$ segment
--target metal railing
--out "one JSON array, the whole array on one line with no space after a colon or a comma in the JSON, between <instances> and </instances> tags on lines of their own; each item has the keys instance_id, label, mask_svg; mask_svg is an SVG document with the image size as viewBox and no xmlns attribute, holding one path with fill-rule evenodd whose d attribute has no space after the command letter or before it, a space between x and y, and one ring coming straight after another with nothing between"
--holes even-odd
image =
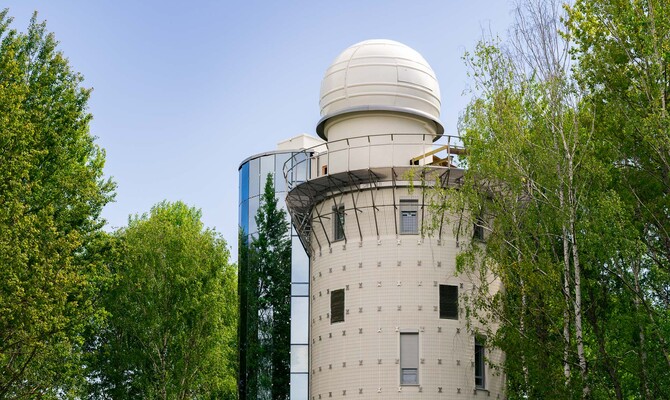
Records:
<instances>
[{"instance_id":1,"label":"metal railing","mask_svg":"<svg viewBox=\"0 0 670 400\"><path fill-rule=\"evenodd\" d=\"M433 135L426 133L380 133L382 134L365 135L326 142L297 152L284 164L283 169L284 176L289 191L301 183L333 173L379 167L404 166L416 165L421 166L436 166L459 167L459 156L465 155L465 149L459 136L444 135L436 142L432 142ZM380 155L390 161L384 162L379 161Z\"/></svg>"}]
</instances>

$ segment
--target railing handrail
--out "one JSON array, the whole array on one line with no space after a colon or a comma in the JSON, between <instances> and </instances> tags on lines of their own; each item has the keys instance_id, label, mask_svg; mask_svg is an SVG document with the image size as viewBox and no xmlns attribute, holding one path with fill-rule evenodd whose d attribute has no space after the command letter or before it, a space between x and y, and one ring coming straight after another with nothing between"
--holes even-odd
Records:
<instances>
[{"instance_id":1,"label":"railing handrail","mask_svg":"<svg viewBox=\"0 0 670 400\"><path fill-rule=\"evenodd\" d=\"M305 165L305 180L299 180L301 183L311 179L311 160L324 155L344 151L351 152L352 149L381 146L414 146L419 145L427 139L436 136L428 133L408 132L385 132L387 133L369 134L330 141L325 142L294 152L291 156L284 164L282 169L285 181L289 190L293 188L296 180L292 178L294 170L301 165ZM445 150L447 151L447 157L452 157L463 153L465 149L459 136L451 135L442 135L439 140L428 145L434 149L413 158L413 160L431 156L438 152ZM422 136L422 142L414 142L406 143L394 142L394 136L402 137L413 136ZM390 137L390 143L372 143L374 137ZM367 139L366 145L357 145L352 147L350 141L354 140ZM346 147L332 150L328 149L334 145L343 143L346 142ZM305 159L297 160L299 156ZM445 144L443 138L447 139ZM450 152L453 148L454 152ZM325 148L325 150L319 150Z\"/></svg>"}]
</instances>

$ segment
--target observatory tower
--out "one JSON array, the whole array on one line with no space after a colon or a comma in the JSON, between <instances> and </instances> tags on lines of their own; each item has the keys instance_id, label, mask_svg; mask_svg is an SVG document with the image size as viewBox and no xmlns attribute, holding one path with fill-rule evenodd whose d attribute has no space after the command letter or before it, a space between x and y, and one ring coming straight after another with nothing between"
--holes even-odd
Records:
<instances>
[{"instance_id":1,"label":"observatory tower","mask_svg":"<svg viewBox=\"0 0 670 400\"><path fill-rule=\"evenodd\" d=\"M501 355L486 348L486 338L477 334L476 323L469 329L464 316L464 296L473 286L473 282L454 273L460 238L454 237L453 216L437 214L428 207L429 189L422 186L422 182L437 182L445 186L458 186L464 173L458 166L458 155L464 151L455 138L447 136L440 121L440 95L438 82L432 68L418 52L400 43L387 40L370 40L353 45L340 54L326 71L321 88L320 105L322 117L317 126L317 134L328 142L320 148L308 149L296 154L284 170L289 190L286 201L296 231L309 256L310 303L309 320L309 398L313 400L340 398L472 399L485 397L502 398L503 379L489 368L487 361L500 362Z\"/></svg>"}]
</instances>

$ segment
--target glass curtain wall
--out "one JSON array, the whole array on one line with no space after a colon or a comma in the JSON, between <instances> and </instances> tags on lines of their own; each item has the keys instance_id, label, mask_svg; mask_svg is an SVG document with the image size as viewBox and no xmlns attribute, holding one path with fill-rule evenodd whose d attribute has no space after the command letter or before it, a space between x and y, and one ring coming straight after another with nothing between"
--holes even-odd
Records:
<instances>
[{"instance_id":1,"label":"glass curtain wall","mask_svg":"<svg viewBox=\"0 0 670 400\"><path fill-rule=\"evenodd\" d=\"M240 399L245 400L269 399L276 398L271 391L272 358L268 355L272 348L272 332L263 329L265 315L271 314L258 295L259 287L258 268L254 264L250 251L250 245L257 234L255 217L258 211L267 175L273 175L275 193L279 207L285 210L286 183L283 176L283 166L295 154L291 152L273 152L252 157L243 162L239 169L239 252L238 259L239 271L238 286L240 314L239 327L239 376L238 387ZM308 400L308 357L309 353L308 338L309 298L309 260L295 231L290 227L291 244L290 352L281 352L290 355L290 400Z\"/></svg>"}]
</instances>

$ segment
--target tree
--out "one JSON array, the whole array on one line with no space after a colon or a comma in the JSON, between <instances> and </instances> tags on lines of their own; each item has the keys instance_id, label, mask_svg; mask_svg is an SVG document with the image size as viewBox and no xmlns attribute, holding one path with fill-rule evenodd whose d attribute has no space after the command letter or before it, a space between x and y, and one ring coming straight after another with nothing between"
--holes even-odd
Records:
<instances>
[{"instance_id":1,"label":"tree","mask_svg":"<svg viewBox=\"0 0 670 400\"><path fill-rule=\"evenodd\" d=\"M505 289L491 298L485 278L472 294L469 316L500 325L488 341L504 350L509 398L659 398L668 392L668 286L666 250L667 201L664 163L668 142L663 97L667 92L667 18L660 18L668 10L664 2L632 2L580 1L562 11L555 1L522 1L508 42L484 41L468 59L476 85L476 95L460 123L467 151L464 185L457 190L438 189L437 205L443 208L446 199L467 223L458 224L461 237L476 223L483 224L487 234L486 247L474 242L465 245L457 263L460 273L499 277Z\"/></svg>"},{"instance_id":2,"label":"tree","mask_svg":"<svg viewBox=\"0 0 670 400\"><path fill-rule=\"evenodd\" d=\"M241 241L240 260L246 260L246 267L243 273L243 286L240 290L245 306L244 324L243 353L245 368L241 376L241 388L243 395L250 399L288 399L290 384L290 326L291 244L286 212L278 207L273 184L273 176L269 174L266 181L258 212L255 217L258 231L247 249L246 240Z\"/></svg>"},{"instance_id":3,"label":"tree","mask_svg":"<svg viewBox=\"0 0 670 400\"><path fill-rule=\"evenodd\" d=\"M92 396L96 398L198 399L211 398L235 398L237 301L236 296L236 270L228 261L229 253L224 240L214 231L203 227L200 211L181 203L162 202L154 206L149 213L131 218L127 227L116 232L119 249L118 264L114 265L117 283L105 296L105 305L111 317L93 346L98 358L91 368Z\"/></svg>"},{"instance_id":4,"label":"tree","mask_svg":"<svg viewBox=\"0 0 670 400\"><path fill-rule=\"evenodd\" d=\"M104 151L98 147L89 131L91 115L86 111L90 90L81 87L82 77L71 69L66 58L57 49L56 39L34 15L25 34L10 28L11 20L6 9L0 12L0 233L0 374L0 398L52 398L72 395L83 383L81 364L84 334L104 315L97 301L99 283L108 278L102 254L94 251L104 249L104 235L100 230L103 223L100 214L102 207L113 198L114 183L103 179Z\"/></svg>"},{"instance_id":5,"label":"tree","mask_svg":"<svg viewBox=\"0 0 670 400\"><path fill-rule=\"evenodd\" d=\"M670 6L667 1L651 0L632 1L577 1L569 10L569 31L576 43L574 55L579 62L578 77L581 83L589 92L589 100L594 104L597 117L594 126L598 137L614 149L617 162L615 190L631 212L633 222L627 235L638 242L637 252L632 259L612 265L611 272L628 297L625 303L630 309L620 315L631 320L628 341L634 336L634 342L624 348L631 351L618 354L635 373L630 381L633 390L644 398L660 397L670 389L670 381L662 371L670 368L670 318L668 312L670 305L670 220L668 212L670 205L670 118L668 114L670 94ZM611 341L619 341L622 337L611 337ZM612 345L613 350L622 347Z\"/></svg>"}]
</instances>

